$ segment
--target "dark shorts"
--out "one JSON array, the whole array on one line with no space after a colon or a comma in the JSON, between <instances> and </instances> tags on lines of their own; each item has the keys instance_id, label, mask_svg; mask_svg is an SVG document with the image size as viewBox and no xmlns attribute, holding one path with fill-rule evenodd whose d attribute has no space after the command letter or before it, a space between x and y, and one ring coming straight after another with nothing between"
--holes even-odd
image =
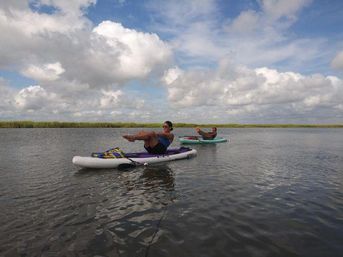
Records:
<instances>
[{"instance_id":1,"label":"dark shorts","mask_svg":"<svg viewBox=\"0 0 343 257\"><path fill-rule=\"evenodd\" d=\"M163 144L159 142L158 144L153 147L148 147L144 146L144 147L147 151L148 153L155 154L163 154L165 153L167 149Z\"/></svg>"}]
</instances>

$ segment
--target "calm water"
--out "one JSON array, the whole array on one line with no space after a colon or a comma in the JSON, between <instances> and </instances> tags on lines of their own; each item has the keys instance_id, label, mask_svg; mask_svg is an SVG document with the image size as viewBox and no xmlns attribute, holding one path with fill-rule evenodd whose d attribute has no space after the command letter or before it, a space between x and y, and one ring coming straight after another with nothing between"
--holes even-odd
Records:
<instances>
[{"instance_id":1,"label":"calm water","mask_svg":"<svg viewBox=\"0 0 343 257\"><path fill-rule=\"evenodd\" d=\"M74 155L88 155L93 151L102 151L114 146L120 146L125 151L143 150L141 143L128 143L119 136L138 129L0 129L0 256L169 256L173 257L246 256L342 256L343 245L343 129L221 129L219 134L230 139L228 143L193 147L199 151L196 158L123 171L113 170L96 170L80 171L72 165L71 160ZM176 129L175 135L192 134L192 129ZM178 146L178 142L174 142L173 146Z\"/></svg>"}]
</instances>

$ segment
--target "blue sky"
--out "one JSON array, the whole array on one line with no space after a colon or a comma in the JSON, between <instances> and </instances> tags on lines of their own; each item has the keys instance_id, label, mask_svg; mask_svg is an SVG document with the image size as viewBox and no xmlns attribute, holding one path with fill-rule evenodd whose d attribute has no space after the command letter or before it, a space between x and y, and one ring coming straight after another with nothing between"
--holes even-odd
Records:
<instances>
[{"instance_id":1,"label":"blue sky","mask_svg":"<svg viewBox=\"0 0 343 257\"><path fill-rule=\"evenodd\" d=\"M226 123L230 122L251 123L343 123L343 1L279 0L238 1L228 0L161 1L153 0L138 1L110 0L34 0L30 1L4 0L0 5L0 92L4 102L0 106L0 120L32 119L36 120L101 121L121 121L158 122L166 119L178 122Z\"/></svg>"}]
</instances>

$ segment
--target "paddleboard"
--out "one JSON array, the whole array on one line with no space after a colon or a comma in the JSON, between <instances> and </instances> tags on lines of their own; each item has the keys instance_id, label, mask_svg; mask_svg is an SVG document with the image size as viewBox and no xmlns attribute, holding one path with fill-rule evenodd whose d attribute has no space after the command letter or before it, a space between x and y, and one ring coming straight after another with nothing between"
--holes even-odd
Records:
<instances>
[{"instance_id":1,"label":"paddleboard","mask_svg":"<svg viewBox=\"0 0 343 257\"><path fill-rule=\"evenodd\" d=\"M215 139L207 140L200 138L202 137L192 136L186 136L182 137L179 137L179 139L180 143L185 144L209 144L220 143L227 142L227 139L219 137L213 138Z\"/></svg>"},{"instance_id":2,"label":"paddleboard","mask_svg":"<svg viewBox=\"0 0 343 257\"><path fill-rule=\"evenodd\" d=\"M116 168L120 165L125 166L125 164L135 164L133 165L142 164L146 164L157 163L190 158L196 156L197 150L185 147L181 147L176 149L170 149L164 154L152 154L145 152L129 153L125 153L125 157L115 158L106 158L90 157L74 156L72 160L73 164L80 168L92 168L97 169Z\"/></svg>"}]
</instances>

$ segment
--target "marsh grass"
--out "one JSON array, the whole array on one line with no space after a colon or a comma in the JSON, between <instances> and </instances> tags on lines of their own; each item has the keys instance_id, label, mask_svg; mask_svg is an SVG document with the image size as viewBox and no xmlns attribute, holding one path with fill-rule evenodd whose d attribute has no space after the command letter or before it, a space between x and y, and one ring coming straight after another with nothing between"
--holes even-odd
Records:
<instances>
[{"instance_id":1,"label":"marsh grass","mask_svg":"<svg viewBox=\"0 0 343 257\"><path fill-rule=\"evenodd\" d=\"M128 123L122 122L75 122L42 121L0 121L0 128L145 128L143 127L156 128L161 127L161 123L136 123L132 122ZM174 127L192 128L197 126L202 127L235 128L343 128L343 124L207 124L185 123L174 123Z\"/></svg>"}]
</instances>

